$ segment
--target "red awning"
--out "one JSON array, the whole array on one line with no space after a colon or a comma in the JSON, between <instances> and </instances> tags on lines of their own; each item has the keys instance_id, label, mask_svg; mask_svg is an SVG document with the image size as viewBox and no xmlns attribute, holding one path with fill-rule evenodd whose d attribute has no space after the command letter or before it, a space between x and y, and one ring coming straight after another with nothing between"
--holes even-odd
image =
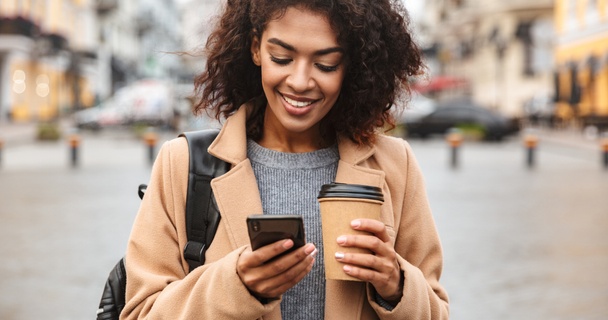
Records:
<instances>
[{"instance_id":1,"label":"red awning","mask_svg":"<svg viewBox=\"0 0 608 320\"><path fill-rule=\"evenodd\" d=\"M464 78L451 76L436 76L427 81L420 81L414 84L414 89L421 93L440 91L450 89L458 89L467 88L469 84L468 80Z\"/></svg>"}]
</instances>

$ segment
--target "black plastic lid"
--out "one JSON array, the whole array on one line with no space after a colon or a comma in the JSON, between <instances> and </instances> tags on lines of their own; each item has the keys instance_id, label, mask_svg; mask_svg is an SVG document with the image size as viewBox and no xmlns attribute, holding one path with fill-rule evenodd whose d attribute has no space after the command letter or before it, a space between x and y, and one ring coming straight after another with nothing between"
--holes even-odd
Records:
<instances>
[{"instance_id":1,"label":"black plastic lid","mask_svg":"<svg viewBox=\"0 0 608 320\"><path fill-rule=\"evenodd\" d=\"M351 184L338 183L334 182L335 183L327 184L323 185L319 193L318 198L357 198L380 201L384 201L383 195L381 189L377 187L365 185Z\"/></svg>"}]
</instances>

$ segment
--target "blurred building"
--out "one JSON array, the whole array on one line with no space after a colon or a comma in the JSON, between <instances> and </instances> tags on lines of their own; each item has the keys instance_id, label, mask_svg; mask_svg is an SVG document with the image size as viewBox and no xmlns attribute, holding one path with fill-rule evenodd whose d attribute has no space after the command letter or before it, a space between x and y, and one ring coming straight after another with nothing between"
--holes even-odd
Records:
<instances>
[{"instance_id":1,"label":"blurred building","mask_svg":"<svg viewBox=\"0 0 608 320\"><path fill-rule=\"evenodd\" d=\"M98 83L97 92L99 100L105 100L120 88L138 79L138 64L140 60L140 46L138 28L138 1L131 0L127 1L109 0L96 0L97 19L99 27L96 36L99 40L98 53L99 57L98 72Z\"/></svg>"},{"instance_id":2,"label":"blurred building","mask_svg":"<svg viewBox=\"0 0 608 320\"><path fill-rule=\"evenodd\" d=\"M441 99L444 95L464 94L469 95L476 101L509 116L522 116L525 103L533 98L553 96L553 44L554 38L553 17L554 0L428 0L419 26L422 36L425 55L431 70L430 86Z\"/></svg>"},{"instance_id":3,"label":"blurred building","mask_svg":"<svg viewBox=\"0 0 608 320\"><path fill-rule=\"evenodd\" d=\"M0 5L0 120L11 119L17 121L33 119L48 120L56 117L63 110L92 104L94 100L93 90L96 65L96 49L97 44L95 11L93 1L81 0L62 1L24 0L1 0Z\"/></svg>"},{"instance_id":4,"label":"blurred building","mask_svg":"<svg viewBox=\"0 0 608 320\"><path fill-rule=\"evenodd\" d=\"M193 79L197 74L203 70L205 61L202 53L208 37L220 11L221 5L226 1L220 0L182 0L180 8L182 20L181 20L183 39L183 46L188 54L182 57L183 62L186 66L182 75L182 82L192 84Z\"/></svg>"},{"instance_id":5,"label":"blurred building","mask_svg":"<svg viewBox=\"0 0 608 320\"><path fill-rule=\"evenodd\" d=\"M557 94L557 114L564 119L572 119L584 126L593 125L608 129L608 2L599 0L555 0L555 17L557 34L555 87Z\"/></svg>"},{"instance_id":6,"label":"blurred building","mask_svg":"<svg viewBox=\"0 0 608 320\"><path fill-rule=\"evenodd\" d=\"M137 28L140 44L139 60L144 62L139 67L139 73L142 77L149 78L176 79L181 69L180 59L182 48L182 28L180 24L181 18L181 14L176 4L175 0L139 0L137 19Z\"/></svg>"},{"instance_id":7,"label":"blurred building","mask_svg":"<svg viewBox=\"0 0 608 320\"><path fill-rule=\"evenodd\" d=\"M127 1L109 0L97 0L97 9L100 28L99 32L100 46L100 79L99 96L100 100L104 100L122 87L139 79L146 78L168 79L172 80L176 79L181 67L179 56L182 48L181 39L180 13L174 0L131 0Z\"/></svg>"},{"instance_id":8,"label":"blurred building","mask_svg":"<svg viewBox=\"0 0 608 320\"><path fill-rule=\"evenodd\" d=\"M53 119L65 113L92 106L109 97L120 88L141 78L176 79L182 69L179 53L182 49L180 15L174 0L132 0L126 1L108 0L0 0L0 120L10 119L14 121L45 120Z\"/></svg>"}]
</instances>

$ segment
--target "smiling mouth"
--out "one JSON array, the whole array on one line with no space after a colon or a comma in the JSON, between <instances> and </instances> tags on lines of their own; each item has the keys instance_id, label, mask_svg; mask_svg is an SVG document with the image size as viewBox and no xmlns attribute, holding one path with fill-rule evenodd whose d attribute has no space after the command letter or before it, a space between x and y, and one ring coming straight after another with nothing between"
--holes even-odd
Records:
<instances>
[{"instance_id":1,"label":"smiling mouth","mask_svg":"<svg viewBox=\"0 0 608 320\"><path fill-rule=\"evenodd\" d=\"M283 95L281 95L284 100L289 104L297 108L303 108L308 106L314 103L319 100L303 101L299 101L292 99L289 98Z\"/></svg>"}]
</instances>

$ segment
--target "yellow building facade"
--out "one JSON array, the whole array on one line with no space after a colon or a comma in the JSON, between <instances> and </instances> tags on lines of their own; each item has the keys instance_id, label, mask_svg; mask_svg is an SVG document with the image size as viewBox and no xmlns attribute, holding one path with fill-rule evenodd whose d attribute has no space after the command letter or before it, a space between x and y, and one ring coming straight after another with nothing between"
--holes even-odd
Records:
<instances>
[{"instance_id":1,"label":"yellow building facade","mask_svg":"<svg viewBox=\"0 0 608 320\"><path fill-rule=\"evenodd\" d=\"M555 76L556 104L556 115L560 118L566 120L578 120L583 126L608 123L608 0L556 0L555 5L556 49L555 54L556 72Z\"/></svg>"},{"instance_id":2,"label":"yellow building facade","mask_svg":"<svg viewBox=\"0 0 608 320\"><path fill-rule=\"evenodd\" d=\"M20 122L34 120L46 121L58 117L63 111L78 107L89 106L94 103L93 89L87 78L82 76L79 64L81 60L75 56L87 48L87 41L89 24L84 21L82 13L91 9L88 0L1 0L0 5L0 54L1 80L0 111L13 121Z\"/></svg>"}]
</instances>

